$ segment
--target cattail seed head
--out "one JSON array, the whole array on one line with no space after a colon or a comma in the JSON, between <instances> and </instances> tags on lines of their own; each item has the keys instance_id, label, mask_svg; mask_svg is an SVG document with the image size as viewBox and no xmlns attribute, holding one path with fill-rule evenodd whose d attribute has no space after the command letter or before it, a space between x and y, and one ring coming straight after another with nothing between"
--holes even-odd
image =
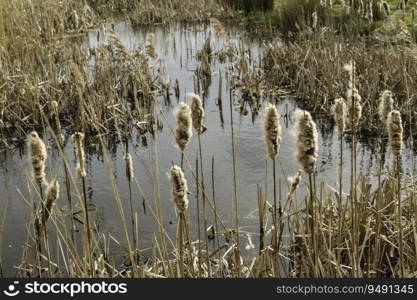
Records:
<instances>
[{"instance_id":1,"label":"cattail seed head","mask_svg":"<svg viewBox=\"0 0 417 300\"><path fill-rule=\"evenodd\" d=\"M182 212L182 213L186 211L188 207L188 191L187 182L185 178L184 174L181 168L175 165L170 168L170 176L172 187L172 200L175 204L178 212Z\"/></svg>"},{"instance_id":2,"label":"cattail seed head","mask_svg":"<svg viewBox=\"0 0 417 300\"><path fill-rule=\"evenodd\" d=\"M270 105L265 108L264 127L265 141L267 153L268 157L273 160L277 157L279 151L281 139L281 128L279 123L277 110L275 106Z\"/></svg>"},{"instance_id":3,"label":"cattail seed head","mask_svg":"<svg viewBox=\"0 0 417 300\"><path fill-rule=\"evenodd\" d=\"M181 151L184 151L192 136L192 129L191 127L192 123L191 110L188 104L181 102L179 108L176 110L175 115L177 123L177 127L175 131L175 136L176 142Z\"/></svg>"},{"instance_id":4,"label":"cattail seed head","mask_svg":"<svg viewBox=\"0 0 417 300\"><path fill-rule=\"evenodd\" d=\"M29 141L30 157L33 170L33 176L35 180L38 184L43 184L45 181L45 163L47 158L47 154L46 147L44 143L41 139L36 131L33 131L30 136Z\"/></svg>"},{"instance_id":5,"label":"cattail seed head","mask_svg":"<svg viewBox=\"0 0 417 300\"><path fill-rule=\"evenodd\" d=\"M318 156L318 137L317 132L316 125L311 116L309 112L305 111L298 111L296 114L297 119L295 135L296 135L296 158L306 173L310 174L314 172L315 168L316 161Z\"/></svg>"},{"instance_id":6,"label":"cattail seed head","mask_svg":"<svg viewBox=\"0 0 417 300\"><path fill-rule=\"evenodd\" d=\"M358 90L355 88L349 88L347 94L348 101L347 102L347 114L348 124L350 127L354 126L351 129L356 131L356 129L359 124L360 118L361 120L362 112L361 97L359 94Z\"/></svg>"},{"instance_id":7,"label":"cattail seed head","mask_svg":"<svg viewBox=\"0 0 417 300\"><path fill-rule=\"evenodd\" d=\"M339 135L343 135L345 129L346 109L346 105L343 98L339 98L335 99L334 103L332 106L331 111L333 115L333 117L337 125L337 127Z\"/></svg>"},{"instance_id":8,"label":"cattail seed head","mask_svg":"<svg viewBox=\"0 0 417 300\"><path fill-rule=\"evenodd\" d=\"M130 153L126 153L125 157L124 157L126 165L126 176L128 181L131 182L134 176L133 169L132 157Z\"/></svg>"},{"instance_id":9,"label":"cattail seed head","mask_svg":"<svg viewBox=\"0 0 417 300\"><path fill-rule=\"evenodd\" d=\"M202 102L200 98L197 94L191 93L187 94L191 99L191 104L192 122L194 129L198 132L196 133L200 134L205 131L206 127L204 126L202 122L205 115L205 114Z\"/></svg>"},{"instance_id":10,"label":"cattail seed head","mask_svg":"<svg viewBox=\"0 0 417 300\"><path fill-rule=\"evenodd\" d=\"M388 114L387 121L387 125L389 141L392 153L397 156L401 155L403 147L403 129L401 115L399 111L395 110L393 110Z\"/></svg>"},{"instance_id":11,"label":"cattail seed head","mask_svg":"<svg viewBox=\"0 0 417 300\"><path fill-rule=\"evenodd\" d=\"M55 122L56 130L57 131L56 134L58 141L61 147L63 148L65 144L65 139L62 133L61 134L62 128L61 130L61 125L59 117L59 105L57 101L52 101L51 104L53 112Z\"/></svg>"},{"instance_id":12,"label":"cattail seed head","mask_svg":"<svg viewBox=\"0 0 417 300\"><path fill-rule=\"evenodd\" d=\"M152 33L147 33L146 35L145 50L147 55L153 59L155 59L157 56L155 48L155 35Z\"/></svg>"},{"instance_id":13,"label":"cattail seed head","mask_svg":"<svg viewBox=\"0 0 417 300\"><path fill-rule=\"evenodd\" d=\"M46 200L43 206L42 207L41 219L43 224L46 224L52 212L53 207L55 203L59 197L59 193L60 187L59 183L55 180L48 185L46 192Z\"/></svg>"},{"instance_id":14,"label":"cattail seed head","mask_svg":"<svg viewBox=\"0 0 417 300\"><path fill-rule=\"evenodd\" d=\"M84 145L84 134L80 132L76 132L72 137L75 145L75 148L77 160L77 174L79 178L82 178L86 176L85 158Z\"/></svg>"},{"instance_id":15,"label":"cattail seed head","mask_svg":"<svg viewBox=\"0 0 417 300\"><path fill-rule=\"evenodd\" d=\"M386 124L388 115L393 109L394 100L392 96L393 96L392 92L388 90L385 90L382 94L380 98L380 102L379 104L378 111L379 119L385 124Z\"/></svg>"},{"instance_id":16,"label":"cattail seed head","mask_svg":"<svg viewBox=\"0 0 417 300\"><path fill-rule=\"evenodd\" d=\"M297 170L299 171L295 174L297 175L292 176L287 179L290 185L290 189L288 193L288 197L289 197L294 194L294 193L297 189L300 183L302 178L301 175L302 170Z\"/></svg>"}]
</instances>

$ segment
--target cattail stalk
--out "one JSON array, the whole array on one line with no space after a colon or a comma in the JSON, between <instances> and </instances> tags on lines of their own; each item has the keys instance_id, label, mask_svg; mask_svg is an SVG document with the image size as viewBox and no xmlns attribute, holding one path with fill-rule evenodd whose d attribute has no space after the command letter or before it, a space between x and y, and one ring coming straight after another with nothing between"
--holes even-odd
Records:
<instances>
[{"instance_id":1,"label":"cattail stalk","mask_svg":"<svg viewBox=\"0 0 417 300\"><path fill-rule=\"evenodd\" d=\"M333 115L333 117L336 123L339 136L340 140L340 152L339 175L339 188L338 209L338 235L340 239L341 237L342 210L343 185L343 137L346 125L346 105L343 98L336 98L331 110ZM340 251L338 251L338 258L340 258Z\"/></svg>"},{"instance_id":2,"label":"cattail stalk","mask_svg":"<svg viewBox=\"0 0 417 300\"><path fill-rule=\"evenodd\" d=\"M313 185L312 174L315 170L316 161L318 156L318 138L316 126L309 112L305 111L297 112L296 137L296 158L302 168L309 176L310 198L310 209L312 217L311 224L311 232L313 248L314 264L314 276L318 277L318 255L315 225L316 220L315 203L315 199Z\"/></svg>"},{"instance_id":3,"label":"cattail stalk","mask_svg":"<svg viewBox=\"0 0 417 300\"><path fill-rule=\"evenodd\" d=\"M51 257L49 245L49 241L47 229L47 222L51 215L53 210L53 207L59 197L59 191L60 187L59 183L55 179L55 181L50 183L47 188L46 193L46 199L45 203L43 203L41 211L41 218L42 226L44 231L45 243L45 247L47 252L48 262L48 268L49 276L52 277L53 275L52 270Z\"/></svg>"},{"instance_id":4,"label":"cattail stalk","mask_svg":"<svg viewBox=\"0 0 417 300\"><path fill-rule=\"evenodd\" d=\"M278 245L277 236L278 232L277 209L278 209L277 202L277 194L276 171L276 160L279 151L281 138L281 129L278 118L278 113L275 106L271 105L266 107L264 121L264 129L265 141L267 156L272 160L273 164L273 202L274 200L273 210L274 236L273 241L274 245L275 259L276 264L276 255L278 251Z\"/></svg>"},{"instance_id":5,"label":"cattail stalk","mask_svg":"<svg viewBox=\"0 0 417 300\"><path fill-rule=\"evenodd\" d=\"M43 200L43 191L42 186L45 182L45 164L47 157L46 147L44 143L40 138L37 132L33 131L30 135L30 137L28 141L28 145L30 153L30 157L32 168L32 174L35 181L38 184L41 201L42 204ZM34 223L36 238L37 259L38 271L39 277L42 277L41 258L42 254L41 239L41 222L40 217L38 213L36 203L34 203L34 212L35 218Z\"/></svg>"},{"instance_id":6,"label":"cattail stalk","mask_svg":"<svg viewBox=\"0 0 417 300\"><path fill-rule=\"evenodd\" d=\"M88 206L87 200L85 179L86 175L85 161L84 142L84 134L80 132L76 132L72 137L75 145L75 149L77 161L77 167L76 169L78 177L82 180L83 197L84 219L84 224L87 242L86 254L88 257L90 272L93 277L93 269L91 247L91 240L92 240L90 223L89 219Z\"/></svg>"},{"instance_id":7,"label":"cattail stalk","mask_svg":"<svg viewBox=\"0 0 417 300\"><path fill-rule=\"evenodd\" d=\"M72 206L71 185L70 181L68 168L63 158L63 164L65 175L65 182L66 190L68 205L70 219L71 233L71 240L75 248L75 235L74 216ZM58 146L63 152L65 145L65 139L62 133L62 129L59 117L59 105L57 101L52 101L51 104L53 111L55 123L56 131L56 137L58 141Z\"/></svg>"},{"instance_id":8,"label":"cattail stalk","mask_svg":"<svg viewBox=\"0 0 417 300\"><path fill-rule=\"evenodd\" d=\"M391 151L396 158L397 184L397 201L398 209L397 216L398 214L399 237L399 250L400 272L400 276L404 278L404 263L403 240L402 215L401 196L401 183L400 166L401 156L403 148L403 129L401 115L399 111L393 110L388 114L387 121L387 127L390 149L391 147Z\"/></svg>"},{"instance_id":9,"label":"cattail stalk","mask_svg":"<svg viewBox=\"0 0 417 300\"><path fill-rule=\"evenodd\" d=\"M133 245L136 253L137 246L136 233L135 234L136 225L133 206L132 193L131 183L134 177L133 165L132 158L131 154L127 152L124 157L125 162L126 166L126 177L128 182L129 194L130 211L131 217L132 235L133 241Z\"/></svg>"},{"instance_id":10,"label":"cattail stalk","mask_svg":"<svg viewBox=\"0 0 417 300\"><path fill-rule=\"evenodd\" d=\"M204 180L203 163L203 159L201 138L201 134L205 132L206 128L203 123L203 119L205 115L203 104L199 96L193 93L189 93L188 95L191 99L191 111L193 128L197 132L198 136L198 144L200 160L201 182L202 189L203 209L203 214L204 234L205 242L206 260L208 264L208 271L211 275L211 267L209 258L208 239L208 235L207 230L208 226L207 221L206 197Z\"/></svg>"},{"instance_id":11,"label":"cattail stalk","mask_svg":"<svg viewBox=\"0 0 417 300\"><path fill-rule=\"evenodd\" d=\"M184 233L186 233L187 224L185 214L188 208L188 196L187 198L188 190L187 182L181 168L175 165L170 168L170 178L172 187L171 192L171 196L172 200L175 205L178 218L177 230L177 234L179 246L179 253L180 259L179 266L180 276L184 278Z\"/></svg>"}]
</instances>

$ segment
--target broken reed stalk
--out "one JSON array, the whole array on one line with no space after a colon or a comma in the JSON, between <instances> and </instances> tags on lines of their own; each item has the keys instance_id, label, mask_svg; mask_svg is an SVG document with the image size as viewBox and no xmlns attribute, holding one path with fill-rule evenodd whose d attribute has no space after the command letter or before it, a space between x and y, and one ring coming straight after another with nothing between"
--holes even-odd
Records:
<instances>
[{"instance_id":1,"label":"broken reed stalk","mask_svg":"<svg viewBox=\"0 0 417 300\"><path fill-rule=\"evenodd\" d=\"M273 235L273 242L274 256L275 272L277 272L277 254L279 250L278 247L278 227L277 212L278 208L277 201L277 193L276 170L276 159L278 155L280 146L281 136L281 129L278 118L278 113L276 107L272 105L268 105L265 110L264 125L264 130L266 150L267 156L272 160L273 166L273 214L272 214L274 226Z\"/></svg>"},{"instance_id":2,"label":"broken reed stalk","mask_svg":"<svg viewBox=\"0 0 417 300\"><path fill-rule=\"evenodd\" d=\"M89 267L87 271L91 276L94 276L94 272L93 268L91 246L92 248L92 239L88 208L88 204L87 200L85 179L86 175L85 159L84 144L84 134L80 132L76 132L72 137L75 147L77 162L77 170L76 168L78 178L80 178L82 182L82 192L83 190L82 200L84 212L84 231L86 236L87 246L84 250L88 260Z\"/></svg>"}]
</instances>

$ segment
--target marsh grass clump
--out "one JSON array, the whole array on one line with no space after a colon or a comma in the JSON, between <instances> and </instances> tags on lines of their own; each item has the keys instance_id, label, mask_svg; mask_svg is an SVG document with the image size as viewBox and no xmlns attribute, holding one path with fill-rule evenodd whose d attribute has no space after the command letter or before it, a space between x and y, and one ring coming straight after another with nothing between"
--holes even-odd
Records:
<instances>
[{"instance_id":1,"label":"marsh grass clump","mask_svg":"<svg viewBox=\"0 0 417 300\"><path fill-rule=\"evenodd\" d=\"M274 160L277 156L279 151L281 139L281 127L279 123L278 117L278 113L276 107L272 105L268 105L265 110L264 123L264 128L265 142L267 154L270 159Z\"/></svg>"},{"instance_id":2,"label":"marsh grass clump","mask_svg":"<svg viewBox=\"0 0 417 300\"><path fill-rule=\"evenodd\" d=\"M177 123L177 127L175 131L175 137L176 143L180 150L184 151L190 140L192 136L192 121L191 110L188 104L181 102L178 109L176 110L175 115Z\"/></svg>"},{"instance_id":3,"label":"marsh grass clump","mask_svg":"<svg viewBox=\"0 0 417 300\"><path fill-rule=\"evenodd\" d=\"M36 182L41 186L45 181L45 164L47 157L47 153L45 144L39 136L37 132L33 131L30 135L29 140L30 158L32 166L33 172L33 176Z\"/></svg>"},{"instance_id":4,"label":"marsh grass clump","mask_svg":"<svg viewBox=\"0 0 417 300\"><path fill-rule=\"evenodd\" d=\"M297 111L296 116L296 120L297 120L295 132L296 152L295 156L297 160L300 164L305 172L309 174L313 173L315 169L316 162L318 155L318 137L316 125L312 118L310 113L306 111Z\"/></svg>"},{"instance_id":5,"label":"marsh grass clump","mask_svg":"<svg viewBox=\"0 0 417 300\"><path fill-rule=\"evenodd\" d=\"M395 110L393 110L388 114L387 119L387 124L389 143L392 153L397 156L401 155L403 147L403 129L401 115L399 111Z\"/></svg>"}]
</instances>

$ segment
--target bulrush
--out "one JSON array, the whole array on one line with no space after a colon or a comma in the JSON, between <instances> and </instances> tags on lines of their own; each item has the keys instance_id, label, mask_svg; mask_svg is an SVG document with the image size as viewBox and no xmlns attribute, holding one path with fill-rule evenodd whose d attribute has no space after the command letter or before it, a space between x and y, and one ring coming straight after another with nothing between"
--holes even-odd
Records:
<instances>
[{"instance_id":1,"label":"bulrush","mask_svg":"<svg viewBox=\"0 0 417 300\"><path fill-rule=\"evenodd\" d=\"M42 224L46 224L52 212L53 207L59 196L60 185L59 185L58 181L55 180L49 184L46 191L46 199L45 203L42 207L42 215L41 213L42 219Z\"/></svg>"},{"instance_id":2,"label":"bulrush","mask_svg":"<svg viewBox=\"0 0 417 300\"><path fill-rule=\"evenodd\" d=\"M268 105L265 110L264 125L265 143L268 157L273 160L277 157L279 151L281 139L281 128L278 119L278 115L276 107L272 105Z\"/></svg>"},{"instance_id":3,"label":"bulrush","mask_svg":"<svg viewBox=\"0 0 417 300\"><path fill-rule=\"evenodd\" d=\"M192 123L194 128L198 134L199 134L203 133L206 129L202 122L205 115L205 114L202 102L200 98L197 94L191 93L187 94L189 95L187 96L191 98L191 105Z\"/></svg>"},{"instance_id":4,"label":"bulrush","mask_svg":"<svg viewBox=\"0 0 417 300\"><path fill-rule=\"evenodd\" d=\"M361 95L360 97L358 90L354 87L350 87L348 90L347 95L347 115L348 123L350 126L352 130L356 131L356 129L358 125L361 118L362 114Z\"/></svg>"},{"instance_id":5,"label":"bulrush","mask_svg":"<svg viewBox=\"0 0 417 300\"><path fill-rule=\"evenodd\" d=\"M146 41L145 46L146 54L150 57L154 59L156 58L157 54L156 55L155 44L155 35L152 33L147 33L146 36Z\"/></svg>"},{"instance_id":6,"label":"bulrush","mask_svg":"<svg viewBox=\"0 0 417 300\"><path fill-rule=\"evenodd\" d=\"M386 125L388 114L393 110L393 106L394 102L392 95L393 96L392 92L388 90L385 90L381 95L378 110L379 119Z\"/></svg>"},{"instance_id":7,"label":"bulrush","mask_svg":"<svg viewBox=\"0 0 417 300\"><path fill-rule=\"evenodd\" d=\"M170 177L172 185L172 190L171 194L172 196L172 200L175 204L178 212L184 213L188 207L188 196L187 198L188 191L187 182L185 178L184 174L180 167L173 165L170 170Z\"/></svg>"},{"instance_id":8,"label":"bulrush","mask_svg":"<svg viewBox=\"0 0 417 300\"><path fill-rule=\"evenodd\" d=\"M300 183L302 178L301 177L301 170L298 170L296 174L297 175L292 176L287 179L290 185L290 188L288 193L288 197L291 197L297 189Z\"/></svg>"},{"instance_id":9,"label":"bulrush","mask_svg":"<svg viewBox=\"0 0 417 300\"><path fill-rule=\"evenodd\" d=\"M72 137L75 145L75 148L77 160L77 174L79 178L82 178L86 176L85 160L84 143L84 134L80 132L76 132Z\"/></svg>"},{"instance_id":10,"label":"bulrush","mask_svg":"<svg viewBox=\"0 0 417 300\"><path fill-rule=\"evenodd\" d=\"M311 116L309 112L305 111L297 111L296 114L297 121L296 128L296 158L306 173L310 174L314 172L316 162L318 155L318 137L317 132L316 125Z\"/></svg>"},{"instance_id":11,"label":"bulrush","mask_svg":"<svg viewBox=\"0 0 417 300\"><path fill-rule=\"evenodd\" d=\"M339 135L343 135L344 131L345 131L346 119L346 105L343 98L339 97L340 98L335 99L334 103L331 108L332 113L335 121L336 122Z\"/></svg>"},{"instance_id":12,"label":"bulrush","mask_svg":"<svg viewBox=\"0 0 417 300\"><path fill-rule=\"evenodd\" d=\"M46 148L44 142L40 138L37 132L33 131L30 136L29 142L30 156L31 161L33 170L33 176L36 182L40 185L45 182L45 164L47 156Z\"/></svg>"},{"instance_id":13,"label":"bulrush","mask_svg":"<svg viewBox=\"0 0 417 300\"><path fill-rule=\"evenodd\" d=\"M126 176L128 181L131 182L134 176L133 172L133 168L132 157L130 153L126 153L126 156L125 154L124 158L126 165Z\"/></svg>"},{"instance_id":14,"label":"bulrush","mask_svg":"<svg viewBox=\"0 0 417 300\"><path fill-rule=\"evenodd\" d=\"M192 130L191 126L192 122L191 114L191 110L188 104L181 102L179 108L176 110L175 115L177 123L177 127L175 131L175 136L176 142L181 151L184 151L192 136Z\"/></svg>"},{"instance_id":15,"label":"bulrush","mask_svg":"<svg viewBox=\"0 0 417 300\"><path fill-rule=\"evenodd\" d=\"M401 115L399 111L395 110L393 110L388 114L387 121L387 125L389 141L392 153L397 156L401 155L403 147L403 129Z\"/></svg>"}]
</instances>

